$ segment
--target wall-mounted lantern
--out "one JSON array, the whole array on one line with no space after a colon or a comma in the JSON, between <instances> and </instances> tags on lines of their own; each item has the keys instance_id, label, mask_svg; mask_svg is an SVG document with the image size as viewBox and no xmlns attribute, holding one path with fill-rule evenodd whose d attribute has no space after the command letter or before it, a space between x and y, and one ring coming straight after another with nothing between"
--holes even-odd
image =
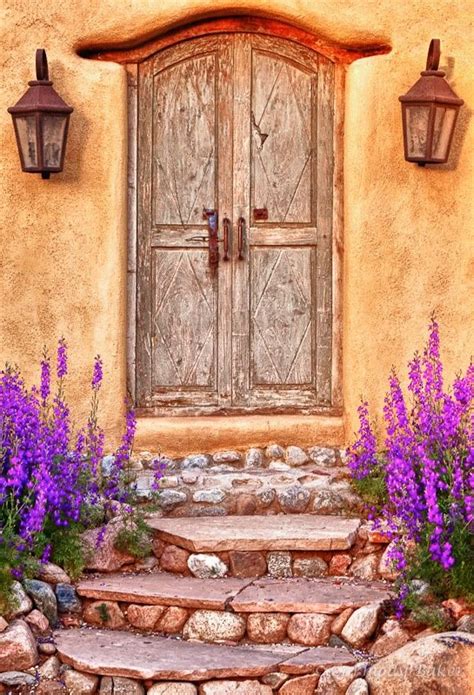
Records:
<instances>
[{"instance_id":1,"label":"wall-mounted lantern","mask_svg":"<svg viewBox=\"0 0 474 695\"><path fill-rule=\"evenodd\" d=\"M33 173L41 173L43 179L49 178L50 174L62 171L63 167L69 121L73 108L67 105L52 87L53 82L49 80L47 57L44 49L36 49L36 80L30 81L28 90L13 107L8 108L8 112L12 115L20 158L23 171Z\"/></svg>"},{"instance_id":2,"label":"wall-mounted lantern","mask_svg":"<svg viewBox=\"0 0 474 695\"><path fill-rule=\"evenodd\" d=\"M445 163L448 159L459 108L464 102L455 93L445 79L445 71L438 70L440 55L440 39L432 39L430 45L427 59L426 70L421 72L421 77L405 95L399 97L402 109L405 159L423 166L428 163Z\"/></svg>"}]
</instances>

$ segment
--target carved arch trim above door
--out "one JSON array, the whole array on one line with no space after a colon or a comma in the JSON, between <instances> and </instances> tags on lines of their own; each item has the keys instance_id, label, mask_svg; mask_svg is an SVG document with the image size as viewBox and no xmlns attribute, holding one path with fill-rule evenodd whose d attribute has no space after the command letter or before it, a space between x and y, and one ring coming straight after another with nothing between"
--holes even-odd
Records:
<instances>
[{"instance_id":1,"label":"carved arch trim above door","mask_svg":"<svg viewBox=\"0 0 474 695\"><path fill-rule=\"evenodd\" d=\"M138 264L138 332L129 331L130 353L137 347L137 363L130 359L130 371L136 373L136 400L141 414L181 414L277 412L340 413L341 403L340 273L342 246L342 100L344 67L288 39L276 39L239 31L187 39L155 53L138 66L139 106L137 187L138 195L138 250L147 236L151 245ZM247 265L232 261L216 282L207 272L207 254L203 246L186 240L203 231L198 198L206 190L221 214L230 215L234 228L234 254L237 216L243 211L248 222ZM186 163L197 175L179 190L169 182L187 176L186 165L173 170L171 151L152 143L177 142L183 128L196 133ZM136 106L134 69L130 68L130 109L132 125ZM267 221L251 220L251 210L264 202L269 214ZM134 214L133 127L131 141L131 209ZM153 386L153 349L157 364L163 365L158 385ZM147 320L159 349L143 340ZM284 302L287 313L275 321L275 310ZM185 349L174 359L176 335ZM194 110L192 93L199 96L200 108ZM143 280L153 295L144 299ZM313 349L317 358L311 366L307 358ZM230 178L218 174L229 165ZM222 300L226 292L233 294L229 304ZM290 118L296 137L285 126ZM133 314L133 297L129 298L129 313ZM181 301L185 314L177 316ZM217 136L213 146L210 140L212 131ZM179 124L182 113L189 120ZM217 190L215 176L221 176Z\"/></svg>"}]
</instances>

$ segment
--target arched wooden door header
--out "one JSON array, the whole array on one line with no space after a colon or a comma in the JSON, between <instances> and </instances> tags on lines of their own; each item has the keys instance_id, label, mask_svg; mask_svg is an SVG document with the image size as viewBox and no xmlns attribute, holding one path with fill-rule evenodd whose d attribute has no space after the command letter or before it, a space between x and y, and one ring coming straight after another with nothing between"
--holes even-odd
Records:
<instances>
[{"instance_id":1,"label":"arched wooden door header","mask_svg":"<svg viewBox=\"0 0 474 695\"><path fill-rule=\"evenodd\" d=\"M286 39L316 51L333 62L348 64L361 58L389 53L392 47L385 43L358 45L344 45L321 38L317 34L280 20L253 16L236 16L203 20L173 29L129 48L113 47L88 47L79 49L79 54L86 58L123 63L140 63L159 51L180 42L211 34L243 32Z\"/></svg>"}]
</instances>

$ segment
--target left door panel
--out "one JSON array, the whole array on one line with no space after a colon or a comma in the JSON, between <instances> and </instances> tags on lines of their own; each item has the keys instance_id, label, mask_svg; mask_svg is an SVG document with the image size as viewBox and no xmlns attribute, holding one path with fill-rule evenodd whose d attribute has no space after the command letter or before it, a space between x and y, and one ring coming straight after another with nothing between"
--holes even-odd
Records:
<instances>
[{"instance_id":1,"label":"left door panel","mask_svg":"<svg viewBox=\"0 0 474 695\"><path fill-rule=\"evenodd\" d=\"M216 272L208 263L207 222L203 218L203 208L225 212L232 204L228 199L232 184L226 182L225 168L220 165L226 159L226 148L231 147L230 138L224 136L231 126L222 99L230 83L231 61L231 45L222 37L207 38L179 45L153 56L139 67L139 129L138 152L140 177L138 227L139 241L137 305L137 392L138 406L168 413L176 407L182 414L213 411L226 400L225 341L230 329L226 324L226 302L230 302L225 267Z\"/></svg>"}]
</instances>

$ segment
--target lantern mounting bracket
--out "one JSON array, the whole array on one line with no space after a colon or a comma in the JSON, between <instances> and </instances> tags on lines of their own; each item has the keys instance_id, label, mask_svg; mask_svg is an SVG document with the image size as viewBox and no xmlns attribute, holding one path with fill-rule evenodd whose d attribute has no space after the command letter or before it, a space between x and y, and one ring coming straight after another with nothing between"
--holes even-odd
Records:
<instances>
[{"instance_id":1,"label":"lantern mounting bracket","mask_svg":"<svg viewBox=\"0 0 474 695\"><path fill-rule=\"evenodd\" d=\"M440 47L440 39L432 39L430 43L427 58L426 67L426 71L437 71L439 66L440 56L441 52Z\"/></svg>"},{"instance_id":2,"label":"lantern mounting bracket","mask_svg":"<svg viewBox=\"0 0 474 695\"><path fill-rule=\"evenodd\" d=\"M47 56L45 49L37 49L35 61L36 65L36 77L37 81L49 81L49 74Z\"/></svg>"}]
</instances>

